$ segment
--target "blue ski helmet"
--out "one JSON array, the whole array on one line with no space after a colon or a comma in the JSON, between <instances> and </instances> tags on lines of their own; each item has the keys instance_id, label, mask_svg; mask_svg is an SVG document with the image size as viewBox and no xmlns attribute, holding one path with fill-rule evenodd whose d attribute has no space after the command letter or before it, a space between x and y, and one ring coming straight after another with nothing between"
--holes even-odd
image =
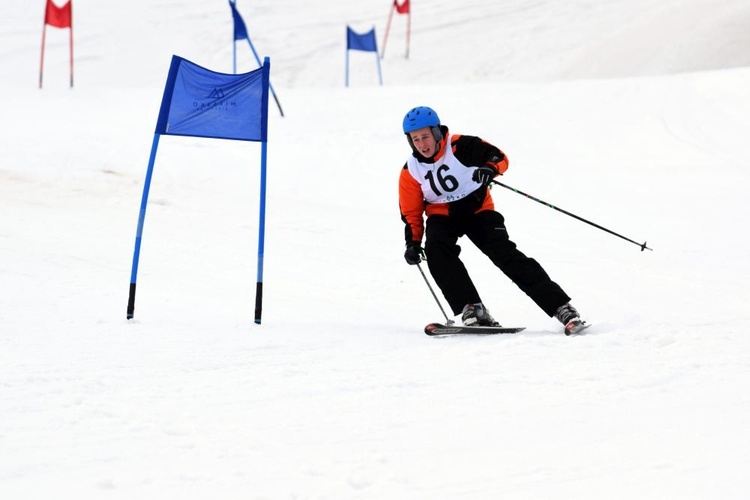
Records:
<instances>
[{"instance_id":1,"label":"blue ski helmet","mask_svg":"<svg viewBox=\"0 0 750 500\"><path fill-rule=\"evenodd\" d=\"M403 121L403 130L405 134L426 127L439 127L440 123L440 120L436 112L430 108L425 106L422 106L414 108L407 113Z\"/></svg>"}]
</instances>

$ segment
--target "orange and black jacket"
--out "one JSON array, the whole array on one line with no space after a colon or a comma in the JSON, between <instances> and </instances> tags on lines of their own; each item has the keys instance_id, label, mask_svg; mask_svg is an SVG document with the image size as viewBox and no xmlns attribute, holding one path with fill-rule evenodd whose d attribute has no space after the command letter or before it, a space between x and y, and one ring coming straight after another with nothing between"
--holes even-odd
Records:
<instances>
[{"instance_id":1,"label":"orange and black jacket","mask_svg":"<svg viewBox=\"0 0 750 500\"><path fill-rule=\"evenodd\" d=\"M409 170L407 162L402 168L399 181L399 202L402 221L405 223L405 239L407 245L412 242L421 243L424 233L424 213L428 216L439 215L456 217L474 214L482 211L495 209L489 189L477 183L477 188L469 195L458 200L444 203L430 203L426 201L422 189L422 184L426 184L426 179L416 179ZM438 153L432 158L425 158L414 149L412 155L422 164L440 164L445 156L446 143L450 138L450 146L454 157L464 166L471 169L485 165L490 165L501 175L508 169L508 159L500 149L478 137L465 135L450 135L446 126L441 126L443 137L438 146Z\"/></svg>"}]
</instances>

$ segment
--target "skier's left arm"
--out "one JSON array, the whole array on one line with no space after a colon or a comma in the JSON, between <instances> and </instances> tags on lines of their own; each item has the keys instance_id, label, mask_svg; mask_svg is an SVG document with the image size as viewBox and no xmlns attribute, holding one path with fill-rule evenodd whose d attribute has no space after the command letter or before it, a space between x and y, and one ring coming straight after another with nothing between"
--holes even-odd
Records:
<instances>
[{"instance_id":1,"label":"skier's left arm","mask_svg":"<svg viewBox=\"0 0 750 500\"><path fill-rule=\"evenodd\" d=\"M500 149L478 137L462 135L452 141L452 145L456 158L465 165L470 166L476 166L477 169L474 174L474 180L479 183L486 185L490 184L493 178L504 173L508 168L509 164L507 156Z\"/></svg>"}]
</instances>

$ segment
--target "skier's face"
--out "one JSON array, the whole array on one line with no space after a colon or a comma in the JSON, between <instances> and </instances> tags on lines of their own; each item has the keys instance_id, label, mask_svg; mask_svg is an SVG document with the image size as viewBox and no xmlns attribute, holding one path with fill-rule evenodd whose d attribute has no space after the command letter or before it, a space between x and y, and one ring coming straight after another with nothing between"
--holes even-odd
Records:
<instances>
[{"instance_id":1,"label":"skier's face","mask_svg":"<svg viewBox=\"0 0 750 500\"><path fill-rule=\"evenodd\" d=\"M436 152L436 142L430 127L426 127L410 132L410 136L415 149L423 156L426 158L431 158Z\"/></svg>"}]
</instances>

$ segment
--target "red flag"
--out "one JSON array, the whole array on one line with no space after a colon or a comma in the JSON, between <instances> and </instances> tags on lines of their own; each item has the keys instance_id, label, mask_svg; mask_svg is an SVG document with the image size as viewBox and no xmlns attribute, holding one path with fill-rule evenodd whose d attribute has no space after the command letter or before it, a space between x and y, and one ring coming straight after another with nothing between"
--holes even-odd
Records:
<instances>
[{"instance_id":1,"label":"red flag","mask_svg":"<svg viewBox=\"0 0 750 500\"><path fill-rule=\"evenodd\" d=\"M60 7L53 3L52 0L47 0L45 19L45 24L60 28L72 28L72 0L69 0L64 6Z\"/></svg>"},{"instance_id":2,"label":"red flag","mask_svg":"<svg viewBox=\"0 0 750 500\"><path fill-rule=\"evenodd\" d=\"M410 4L410 0L404 0L404 3L401 5L399 5L397 0L394 0L394 4L396 8L396 11L400 14L408 14L409 12Z\"/></svg>"}]
</instances>

